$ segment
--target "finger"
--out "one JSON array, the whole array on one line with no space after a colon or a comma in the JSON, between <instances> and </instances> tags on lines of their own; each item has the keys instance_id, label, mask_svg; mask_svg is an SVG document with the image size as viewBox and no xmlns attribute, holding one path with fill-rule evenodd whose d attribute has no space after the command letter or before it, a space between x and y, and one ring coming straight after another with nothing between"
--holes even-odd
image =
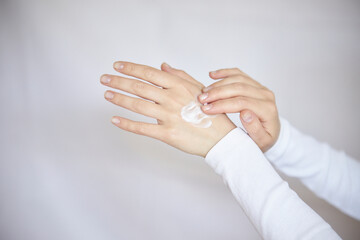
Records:
<instances>
[{"instance_id":1,"label":"finger","mask_svg":"<svg viewBox=\"0 0 360 240\"><path fill-rule=\"evenodd\" d=\"M258 116L263 120L266 115L270 113L268 112L271 107L270 102L262 100L255 99L244 97L235 97L233 98L225 99L216 101L211 103L211 104L204 105L201 107L204 113L208 114L233 113L238 113L246 109L251 109Z\"/></svg>"},{"instance_id":2,"label":"finger","mask_svg":"<svg viewBox=\"0 0 360 240\"><path fill-rule=\"evenodd\" d=\"M133 63L129 62L121 62L119 61L114 63L114 69L117 71L126 75L136 77L152 83L158 86L166 88L170 88L172 86L176 85L176 81L179 80L174 76L161 70L157 69L147 66Z\"/></svg>"},{"instance_id":3,"label":"finger","mask_svg":"<svg viewBox=\"0 0 360 240\"><path fill-rule=\"evenodd\" d=\"M240 112L240 119L242 123L248 134L252 139L259 147L264 153L268 149L266 149L268 141L269 142L271 142L271 136L266 130L263 126L259 119L252 111L248 110L245 110Z\"/></svg>"},{"instance_id":4,"label":"finger","mask_svg":"<svg viewBox=\"0 0 360 240\"><path fill-rule=\"evenodd\" d=\"M264 88L261 84L252 79L248 77L246 77L239 75L235 75L237 76L231 76L218 81L214 83L203 89L203 92L205 92L211 89L212 88L233 83L244 83L255 87Z\"/></svg>"},{"instance_id":5,"label":"finger","mask_svg":"<svg viewBox=\"0 0 360 240\"><path fill-rule=\"evenodd\" d=\"M237 68L227 68L225 69L221 69L214 71L210 72L209 75L212 79L219 79L232 76L238 75L242 75L246 77L250 77L239 69Z\"/></svg>"},{"instance_id":6,"label":"finger","mask_svg":"<svg viewBox=\"0 0 360 240\"><path fill-rule=\"evenodd\" d=\"M112 75L103 75L101 78L101 83L107 86L121 90L135 95L143 98L157 102L157 103L162 102L163 98L164 98L164 94L162 93L163 89L154 86L141 81L135 79L131 79L123 77Z\"/></svg>"},{"instance_id":7,"label":"finger","mask_svg":"<svg viewBox=\"0 0 360 240\"><path fill-rule=\"evenodd\" d=\"M260 88L256 87L243 83L235 82L237 83L226 84L228 85L222 85L211 89L199 95L198 100L202 103L207 103L223 99L232 98L232 97L241 96L253 98L258 99L262 99L266 100L268 96L268 95L265 89Z\"/></svg>"},{"instance_id":8,"label":"finger","mask_svg":"<svg viewBox=\"0 0 360 240\"><path fill-rule=\"evenodd\" d=\"M182 70L176 69L172 67L166 63L163 63L161 66L161 70L162 70L169 73L179 77L188 81L202 88L204 87L204 85L196 80L187 73L186 72Z\"/></svg>"},{"instance_id":9,"label":"finger","mask_svg":"<svg viewBox=\"0 0 360 240\"><path fill-rule=\"evenodd\" d=\"M111 121L115 125L123 130L137 134L146 136L160 140L163 140L163 135L164 130L163 126L156 124L147 123L134 121L116 116L114 116Z\"/></svg>"},{"instance_id":10,"label":"finger","mask_svg":"<svg viewBox=\"0 0 360 240\"><path fill-rule=\"evenodd\" d=\"M110 91L106 91L105 94L105 98L109 101L117 105L127 109L134 112L147 116L161 120L164 119L165 114L163 110L160 105L141 99L128 96L118 93Z\"/></svg>"}]
</instances>

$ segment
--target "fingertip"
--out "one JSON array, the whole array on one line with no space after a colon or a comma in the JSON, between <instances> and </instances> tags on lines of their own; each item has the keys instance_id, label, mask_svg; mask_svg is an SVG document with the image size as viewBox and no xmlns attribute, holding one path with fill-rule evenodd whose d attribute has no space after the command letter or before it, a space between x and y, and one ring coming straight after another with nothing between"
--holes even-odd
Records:
<instances>
[{"instance_id":1,"label":"fingertip","mask_svg":"<svg viewBox=\"0 0 360 240\"><path fill-rule=\"evenodd\" d=\"M205 103L208 101L206 101L208 97L208 93L204 92L205 93L200 94L198 97L199 102L201 103Z\"/></svg>"},{"instance_id":2,"label":"fingertip","mask_svg":"<svg viewBox=\"0 0 360 240\"><path fill-rule=\"evenodd\" d=\"M217 71L210 71L209 74L210 78L215 79L216 79L216 75Z\"/></svg>"},{"instance_id":3,"label":"fingertip","mask_svg":"<svg viewBox=\"0 0 360 240\"><path fill-rule=\"evenodd\" d=\"M246 111L242 111L240 114L241 117L244 122L248 124L252 122L254 118L252 112L250 111L244 110Z\"/></svg>"},{"instance_id":4,"label":"fingertip","mask_svg":"<svg viewBox=\"0 0 360 240\"><path fill-rule=\"evenodd\" d=\"M124 63L123 63L119 61L113 63L113 68L118 71L121 71L124 67Z\"/></svg>"},{"instance_id":5,"label":"fingertip","mask_svg":"<svg viewBox=\"0 0 360 240\"><path fill-rule=\"evenodd\" d=\"M166 69L170 69L171 67L168 63L164 62L163 62L161 66Z\"/></svg>"},{"instance_id":6,"label":"fingertip","mask_svg":"<svg viewBox=\"0 0 360 240\"><path fill-rule=\"evenodd\" d=\"M104 97L105 99L111 101L114 97L115 96L113 92L109 90L107 90L106 92L105 90Z\"/></svg>"},{"instance_id":7,"label":"fingertip","mask_svg":"<svg viewBox=\"0 0 360 240\"><path fill-rule=\"evenodd\" d=\"M100 77L100 79L107 76L107 74L102 74Z\"/></svg>"},{"instance_id":8,"label":"fingertip","mask_svg":"<svg viewBox=\"0 0 360 240\"><path fill-rule=\"evenodd\" d=\"M202 89L202 90L204 93L207 92L213 88L213 86L209 85L209 86Z\"/></svg>"},{"instance_id":9,"label":"fingertip","mask_svg":"<svg viewBox=\"0 0 360 240\"><path fill-rule=\"evenodd\" d=\"M208 104L201 106L202 111L205 112L210 112L212 109L213 105L211 104Z\"/></svg>"},{"instance_id":10,"label":"fingertip","mask_svg":"<svg viewBox=\"0 0 360 240\"><path fill-rule=\"evenodd\" d=\"M103 84L109 84L111 80L111 77L109 75L105 74L103 74L100 78L100 82Z\"/></svg>"},{"instance_id":11,"label":"fingertip","mask_svg":"<svg viewBox=\"0 0 360 240\"><path fill-rule=\"evenodd\" d=\"M118 117L114 116L113 116L111 120L112 123L116 125L118 125L120 123L120 119Z\"/></svg>"},{"instance_id":12,"label":"fingertip","mask_svg":"<svg viewBox=\"0 0 360 240\"><path fill-rule=\"evenodd\" d=\"M264 135L265 131L263 128L259 118L258 118L256 114L249 110L244 110L240 112L240 119L243 125L250 136L255 142L261 138Z\"/></svg>"}]
</instances>

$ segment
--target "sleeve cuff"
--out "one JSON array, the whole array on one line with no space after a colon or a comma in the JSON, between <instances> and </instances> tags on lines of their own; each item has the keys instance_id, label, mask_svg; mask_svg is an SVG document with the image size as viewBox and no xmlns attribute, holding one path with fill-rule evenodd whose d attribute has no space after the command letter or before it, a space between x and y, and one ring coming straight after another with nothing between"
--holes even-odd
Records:
<instances>
[{"instance_id":1,"label":"sleeve cuff","mask_svg":"<svg viewBox=\"0 0 360 240\"><path fill-rule=\"evenodd\" d=\"M229 158L223 157L226 155L230 155L230 156L237 151L238 151L238 148L243 148L245 143L249 140L249 136L240 128L236 128L231 131L216 144L208 153L205 158L205 162L206 162L214 169L217 174L221 174L223 171L222 167L226 165L225 161Z\"/></svg>"}]
</instances>

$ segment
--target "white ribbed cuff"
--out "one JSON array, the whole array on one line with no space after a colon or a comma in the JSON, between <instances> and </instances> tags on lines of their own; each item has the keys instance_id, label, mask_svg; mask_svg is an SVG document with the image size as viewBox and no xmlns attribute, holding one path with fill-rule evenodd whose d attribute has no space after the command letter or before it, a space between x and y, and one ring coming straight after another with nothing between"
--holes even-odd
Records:
<instances>
[{"instance_id":1,"label":"white ribbed cuff","mask_svg":"<svg viewBox=\"0 0 360 240\"><path fill-rule=\"evenodd\" d=\"M227 165L226 164L226 160L230 158L227 156L233 156L236 152L238 156L239 148L246 150L246 143L250 140L248 135L240 128L236 128L231 131L216 144L208 153L205 158L205 162L207 162L215 171L217 173L221 175L223 171L223 166Z\"/></svg>"}]
</instances>

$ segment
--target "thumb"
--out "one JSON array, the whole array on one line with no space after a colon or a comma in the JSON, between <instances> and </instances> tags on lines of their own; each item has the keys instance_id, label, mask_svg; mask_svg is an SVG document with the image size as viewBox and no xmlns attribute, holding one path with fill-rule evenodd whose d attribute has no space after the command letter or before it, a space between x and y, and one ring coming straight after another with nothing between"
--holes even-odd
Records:
<instances>
[{"instance_id":1,"label":"thumb","mask_svg":"<svg viewBox=\"0 0 360 240\"><path fill-rule=\"evenodd\" d=\"M240 112L240 119L242 123L248 134L263 152L267 150L267 143L271 140L271 136L268 133L264 128L262 124L256 114L249 110L244 110Z\"/></svg>"}]
</instances>

